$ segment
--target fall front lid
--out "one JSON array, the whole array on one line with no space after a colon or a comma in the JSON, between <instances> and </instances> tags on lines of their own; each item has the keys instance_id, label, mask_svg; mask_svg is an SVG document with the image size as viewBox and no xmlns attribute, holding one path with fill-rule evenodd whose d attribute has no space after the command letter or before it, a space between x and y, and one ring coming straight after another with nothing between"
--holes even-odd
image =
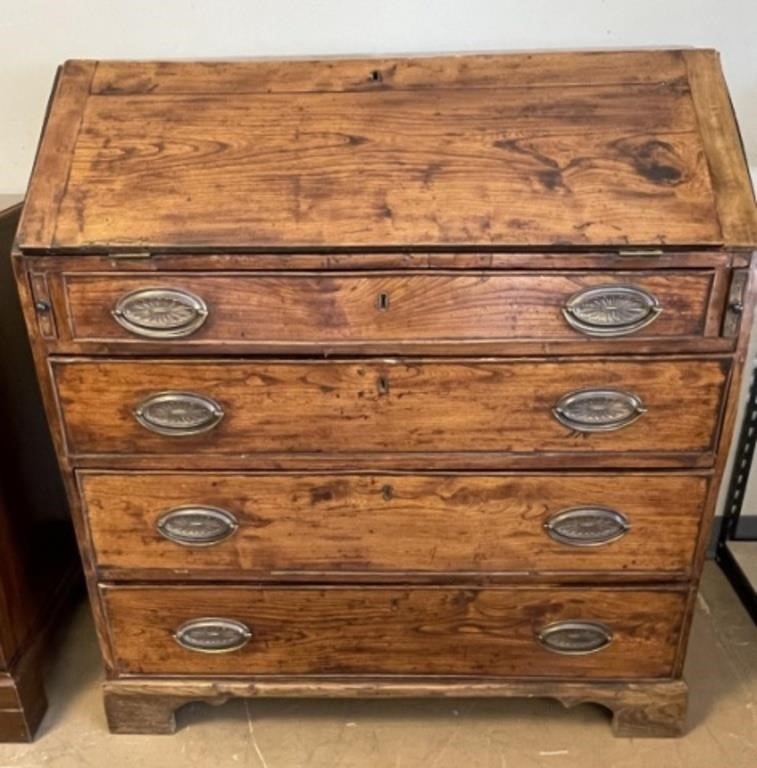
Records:
<instances>
[{"instance_id":1,"label":"fall front lid","mask_svg":"<svg viewBox=\"0 0 757 768\"><path fill-rule=\"evenodd\" d=\"M709 50L467 56L397 59L160 63L69 61L60 71L29 190L17 244L25 252L408 248L572 248L749 245L757 240L753 196L716 55Z\"/></svg>"}]
</instances>

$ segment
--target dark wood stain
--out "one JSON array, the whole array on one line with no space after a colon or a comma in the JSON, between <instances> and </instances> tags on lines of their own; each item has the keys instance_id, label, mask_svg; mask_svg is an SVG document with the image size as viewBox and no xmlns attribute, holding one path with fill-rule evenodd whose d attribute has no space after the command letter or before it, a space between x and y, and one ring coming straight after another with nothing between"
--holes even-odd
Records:
<instances>
[{"instance_id":1,"label":"dark wood stain","mask_svg":"<svg viewBox=\"0 0 757 768\"><path fill-rule=\"evenodd\" d=\"M679 166L679 162L675 155L675 148L668 142L656 140L650 140L640 144L632 144L624 142L618 144L619 149L630 157L633 164L639 174L653 183L672 186L681 183L683 177L683 173Z\"/></svg>"},{"instance_id":2,"label":"dark wood stain","mask_svg":"<svg viewBox=\"0 0 757 768\"><path fill-rule=\"evenodd\" d=\"M0 416L0 429L5 447L0 473L0 741L31 741L47 707L44 673L55 650L55 634L67 619L74 600L78 597L81 577L76 547L65 498L42 409L22 313L15 290L9 254L20 212L20 205L0 208ZM44 333L49 327L40 323L39 330Z\"/></svg>"}]
</instances>

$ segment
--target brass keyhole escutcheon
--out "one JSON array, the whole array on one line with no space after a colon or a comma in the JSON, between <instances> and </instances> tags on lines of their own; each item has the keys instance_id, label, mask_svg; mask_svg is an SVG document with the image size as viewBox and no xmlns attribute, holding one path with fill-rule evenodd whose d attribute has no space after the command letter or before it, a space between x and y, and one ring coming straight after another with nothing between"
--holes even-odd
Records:
<instances>
[{"instance_id":1,"label":"brass keyhole escutcheon","mask_svg":"<svg viewBox=\"0 0 757 768\"><path fill-rule=\"evenodd\" d=\"M388 293L383 291L378 294L376 301L376 306L379 311L388 311L390 303L390 298Z\"/></svg>"}]
</instances>

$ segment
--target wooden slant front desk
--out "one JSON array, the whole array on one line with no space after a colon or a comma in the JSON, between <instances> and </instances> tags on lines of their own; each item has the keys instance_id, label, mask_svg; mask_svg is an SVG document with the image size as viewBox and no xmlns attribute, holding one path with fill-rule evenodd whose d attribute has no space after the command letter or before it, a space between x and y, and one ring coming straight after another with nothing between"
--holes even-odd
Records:
<instances>
[{"instance_id":1,"label":"wooden slant front desk","mask_svg":"<svg viewBox=\"0 0 757 768\"><path fill-rule=\"evenodd\" d=\"M46 709L44 674L56 647L56 631L65 620L75 599L81 597L81 570L64 491L43 409L10 262L10 250L21 210L18 198L0 195L0 433L2 437L2 463L0 467L0 741L30 741Z\"/></svg>"},{"instance_id":2,"label":"wooden slant front desk","mask_svg":"<svg viewBox=\"0 0 757 768\"><path fill-rule=\"evenodd\" d=\"M684 727L687 688L680 676L713 507L731 435L752 307L751 257L757 238L754 203L735 121L714 51L659 51L352 60L183 63L67 62L57 79L17 242L15 265L46 403L72 502L107 673L105 696L110 725L116 732L170 732L182 703L239 696L553 696L565 704L591 700L612 709L617 734L674 735Z\"/></svg>"}]
</instances>

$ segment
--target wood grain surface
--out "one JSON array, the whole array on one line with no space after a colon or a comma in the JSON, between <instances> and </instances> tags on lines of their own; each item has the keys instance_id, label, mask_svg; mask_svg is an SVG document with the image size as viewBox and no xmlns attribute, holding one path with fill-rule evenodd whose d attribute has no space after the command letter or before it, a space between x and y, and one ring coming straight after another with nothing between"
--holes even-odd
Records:
<instances>
[{"instance_id":1,"label":"wood grain surface","mask_svg":"<svg viewBox=\"0 0 757 768\"><path fill-rule=\"evenodd\" d=\"M103 590L110 622L117 669L122 674L200 675L279 674L507 675L516 677L633 678L665 677L670 672L685 605L685 592L660 590L540 589L359 588L149 587L105 586ZM253 637L243 649L225 653L202 653L185 649L171 635L183 622L200 617L225 617L246 623ZM556 654L541 647L535 636L545 625L561 620L597 620L613 631L612 642L600 651L582 656Z\"/></svg>"},{"instance_id":2,"label":"wood grain surface","mask_svg":"<svg viewBox=\"0 0 757 768\"><path fill-rule=\"evenodd\" d=\"M170 734L176 730L175 711L191 701L222 703L232 697L325 698L474 697L478 698L543 697L556 699L567 708L589 702L602 705L612 713L612 728L615 735L628 738L669 737L682 735L685 729L688 688L683 680L655 680L642 682L521 680L496 678L462 678L441 680L437 678L412 678L401 680L389 677L344 678L339 676L314 678L272 677L220 678L210 679L186 678L134 677L109 680L104 683L105 704L109 727L113 733L136 734Z\"/></svg>"},{"instance_id":3,"label":"wood grain surface","mask_svg":"<svg viewBox=\"0 0 757 768\"><path fill-rule=\"evenodd\" d=\"M63 73L34 177L62 190L59 206L50 207L50 195L32 194L30 210L45 210L49 220L43 228L31 213L22 225L19 242L23 250L93 251L259 249L512 247L679 246L728 243L731 233L742 247L751 228L737 222L750 216L745 163L727 144L712 140L713 128L701 115L709 109L718 125L734 121L726 103L710 98L723 92L723 84L687 63L680 51L595 53L307 62L145 63L69 63ZM84 70L96 73L89 93L83 95L69 84ZM56 155L57 135L74 136ZM723 184L725 165L735 184ZM714 168L719 186L713 191L710 170Z\"/></svg>"},{"instance_id":4,"label":"wood grain surface","mask_svg":"<svg viewBox=\"0 0 757 768\"><path fill-rule=\"evenodd\" d=\"M630 736L679 734L685 721L686 686L679 680L708 531L733 429L754 299L755 208L739 134L715 51L691 50L237 62L67 62L56 84L24 214L14 263L52 431L71 501L107 672L106 703L110 727L117 732L170 732L175 708L195 698L218 702L232 695L549 695L569 704L595 700L612 710L615 733ZM569 328L560 307L577 290L606 283L637 285L658 297L664 311L652 324L624 339L591 339ZM109 314L121 295L143 287L176 287L199 295L209 307L209 318L193 335L169 341L140 340ZM559 423L552 409L561 396L588 388L617 389L639 396L646 412L617 432L581 433ZM215 429L191 437L156 435L137 422L134 410L147 398L170 390L215 398L225 413ZM627 516L631 530L616 541L593 548L575 548L548 538L543 522L559 510L584 505L606 506ZM239 523L234 536L207 548L183 547L156 534L156 522L167 510L192 503L227 509ZM248 623L253 639L239 651L208 655L186 650L172 636L180 623L209 615ZM541 647L535 636L550 621L603 621L614 635L608 647L586 656L560 656ZM745 292L733 291L733 278L749 271ZM0 684L0 709L16 707Z\"/></svg>"},{"instance_id":5,"label":"wood grain surface","mask_svg":"<svg viewBox=\"0 0 757 768\"><path fill-rule=\"evenodd\" d=\"M661 360L521 361L364 361L242 362L185 360L177 361L51 361L70 454L140 454L224 456L245 455L251 462L256 454L287 452L347 453L460 452L599 454L605 450L650 453L666 451L707 452L715 438L728 362L724 359ZM577 433L557 421L551 411L561 397L576 390L613 387L636 394L649 410L634 423L615 432ZM214 430L194 436L165 436L152 433L137 422L133 411L146 399L164 391L190 392L215 399L226 414Z\"/></svg>"},{"instance_id":6,"label":"wood grain surface","mask_svg":"<svg viewBox=\"0 0 757 768\"><path fill-rule=\"evenodd\" d=\"M587 250L539 250L525 249L497 252L486 249L453 251L431 250L419 252L403 250L367 251L301 251L282 253L273 251L237 252L136 252L101 254L89 252L22 255L19 250L15 256L28 268L44 270L49 274L89 273L93 276L102 273L156 274L179 271L188 275L194 272L244 271L248 272L273 271L363 271L396 270L421 272L441 270L532 270L633 271L710 269L748 266L749 254L717 248L685 248L673 250L628 247Z\"/></svg>"},{"instance_id":7,"label":"wood grain surface","mask_svg":"<svg viewBox=\"0 0 757 768\"><path fill-rule=\"evenodd\" d=\"M570 327L561 311L573 294L600 286L632 286L645 291L657 299L663 311L651 324L629 335L638 338L702 336L715 272L703 271L632 272L500 273L444 273L300 274L282 273L267 275L200 273L139 276L120 274L66 276L66 300L73 341L132 340L141 338L115 321L111 312L127 293L147 289L176 289L193 293L207 304L208 318L197 331L179 341L181 347L212 343L259 344L274 350L278 344L305 342L320 343L353 342L509 340L518 339L587 340L589 346L594 339ZM165 340L153 340L153 346L165 347Z\"/></svg>"},{"instance_id":8,"label":"wood grain surface","mask_svg":"<svg viewBox=\"0 0 757 768\"><path fill-rule=\"evenodd\" d=\"M100 578L144 579L147 571L156 578L321 579L341 575L362 581L387 573L398 580L422 573L444 580L457 573L511 572L526 575L566 572L588 574L611 571L619 578L656 572L661 578L688 575L707 486L706 477L648 474L466 476L462 475L328 475L189 473L83 473L78 474ZM594 505L612 509L626 516L631 530L618 540L599 546L573 546L555 541L545 532L544 523L560 510ZM167 511L187 505L213 506L231 513L240 525L234 536L210 546L183 546L162 537L155 525Z\"/></svg>"},{"instance_id":9,"label":"wood grain surface","mask_svg":"<svg viewBox=\"0 0 757 768\"><path fill-rule=\"evenodd\" d=\"M73 156L91 83L96 67L94 61L68 61L57 72L27 193L19 227L18 238L48 244L54 239L59 209L66 190Z\"/></svg>"},{"instance_id":10,"label":"wood grain surface","mask_svg":"<svg viewBox=\"0 0 757 768\"><path fill-rule=\"evenodd\" d=\"M757 210L750 174L743 172L747 162L743 143L721 67L718 52L710 50L689 50L682 53L687 65L689 82L698 116L702 138L708 160L711 179L716 193L718 216L726 241L734 247L753 249L757 244Z\"/></svg>"},{"instance_id":11,"label":"wood grain surface","mask_svg":"<svg viewBox=\"0 0 757 768\"><path fill-rule=\"evenodd\" d=\"M447 87L474 88L524 87L546 85L568 87L592 82L611 85L655 83L686 78L686 66L681 51L655 51L580 51L569 54L552 52L499 55L483 54L440 56L349 58L249 60L241 65L239 61L172 62L168 61L99 61L91 90L93 94L108 95L141 94L274 93L322 91L401 90L420 88L435 89Z\"/></svg>"}]
</instances>

